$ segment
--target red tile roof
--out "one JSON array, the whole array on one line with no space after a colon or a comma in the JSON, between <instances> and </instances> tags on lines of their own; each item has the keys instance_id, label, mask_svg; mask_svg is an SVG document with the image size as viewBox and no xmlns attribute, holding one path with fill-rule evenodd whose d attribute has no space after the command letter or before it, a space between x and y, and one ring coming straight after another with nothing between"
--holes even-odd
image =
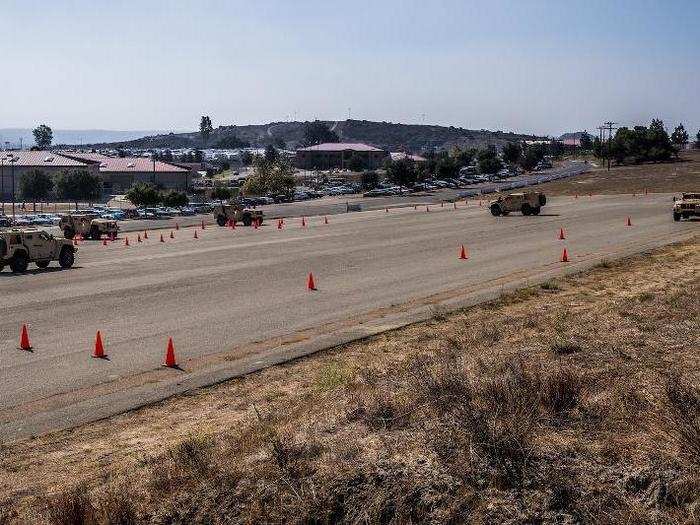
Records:
<instances>
[{"instance_id":1,"label":"red tile roof","mask_svg":"<svg viewBox=\"0 0 700 525\"><path fill-rule=\"evenodd\" d=\"M152 159L145 157L110 157L97 153L65 153L65 155L69 155L74 158L99 163L100 168L100 172L110 173L137 172L154 172L154 165ZM155 165L155 172L160 173L188 173L189 170L170 164L156 160Z\"/></svg>"},{"instance_id":2,"label":"red tile roof","mask_svg":"<svg viewBox=\"0 0 700 525\"><path fill-rule=\"evenodd\" d=\"M358 143L326 143L299 149L298 151L304 152L309 151L336 152L348 151L367 152L382 152L383 150L364 144Z\"/></svg>"},{"instance_id":3,"label":"red tile roof","mask_svg":"<svg viewBox=\"0 0 700 525\"><path fill-rule=\"evenodd\" d=\"M13 164L19 167L55 167L76 168L85 167L86 163L81 161L63 156L50 151L33 151L20 150L16 151L4 151L0 152L0 160L6 166L11 164L10 159L17 159Z\"/></svg>"}]
</instances>

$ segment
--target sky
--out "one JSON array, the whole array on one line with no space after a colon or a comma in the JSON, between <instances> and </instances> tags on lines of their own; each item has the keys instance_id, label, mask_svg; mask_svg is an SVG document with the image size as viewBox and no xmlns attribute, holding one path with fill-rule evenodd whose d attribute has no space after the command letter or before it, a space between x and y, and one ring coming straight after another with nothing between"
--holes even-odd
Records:
<instances>
[{"instance_id":1,"label":"sky","mask_svg":"<svg viewBox=\"0 0 700 525\"><path fill-rule=\"evenodd\" d=\"M31 127L44 122L56 129L138 129L195 130L201 115L210 115L215 126L289 120L338 120L349 118L410 123L423 123L553 135L570 130L594 129L608 119L626 125L644 124L657 115L671 128L682 121L694 137L700 125L700 1L600 0L531 1L527 0L276 0L168 1L0 0L0 128Z\"/></svg>"}]
</instances>

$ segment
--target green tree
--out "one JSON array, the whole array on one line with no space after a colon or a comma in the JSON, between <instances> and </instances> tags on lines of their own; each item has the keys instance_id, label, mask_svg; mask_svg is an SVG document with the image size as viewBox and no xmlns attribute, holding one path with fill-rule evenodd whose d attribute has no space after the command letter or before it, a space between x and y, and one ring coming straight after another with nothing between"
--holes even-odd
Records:
<instances>
[{"instance_id":1,"label":"green tree","mask_svg":"<svg viewBox=\"0 0 700 525\"><path fill-rule=\"evenodd\" d=\"M268 144L265 149L264 154L265 159L270 162L272 162L276 161L279 156L279 154L277 150L272 144Z\"/></svg>"},{"instance_id":2,"label":"green tree","mask_svg":"<svg viewBox=\"0 0 700 525\"><path fill-rule=\"evenodd\" d=\"M323 122L317 120L312 122L305 122L304 127L302 145L306 147L326 143L338 143L340 139L338 135L333 131Z\"/></svg>"},{"instance_id":3,"label":"green tree","mask_svg":"<svg viewBox=\"0 0 700 525\"><path fill-rule=\"evenodd\" d=\"M520 144L513 142L509 142L504 145L502 152L502 156L504 161L509 164L516 164L520 159L522 151Z\"/></svg>"},{"instance_id":4,"label":"green tree","mask_svg":"<svg viewBox=\"0 0 700 525\"><path fill-rule=\"evenodd\" d=\"M147 183L138 183L127 191L125 198L137 207L149 207L156 206L162 202L163 198L162 194L153 184Z\"/></svg>"},{"instance_id":5,"label":"green tree","mask_svg":"<svg viewBox=\"0 0 700 525\"><path fill-rule=\"evenodd\" d=\"M223 186L217 186L212 189L211 194L212 199L218 200L222 203L232 198L233 194L232 190L230 188Z\"/></svg>"},{"instance_id":6,"label":"green tree","mask_svg":"<svg viewBox=\"0 0 700 525\"><path fill-rule=\"evenodd\" d=\"M454 158L449 155L444 151L438 158L435 168L435 174L439 179L451 178L455 177L459 171L459 167L457 163Z\"/></svg>"},{"instance_id":7,"label":"green tree","mask_svg":"<svg viewBox=\"0 0 700 525\"><path fill-rule=\"evenodd\" d=\"M675 129L670 138L672 143L680 149L684 147L689 141L689 136L682 123L680 123Z\"/></svg>"},{"instance_id":8,"label":"green tree","mask_svg":"<svg viewBox=\"0 0 700 525\"><path fill-rule=\"evenodd\" d=\"M289 161L281 157L274 161L270 161L263 157L257 156L254 161L254 174L248 177L243 187L243 192L247 195L256 195L261 196L271 194L275 195L280 194L288 195L293 192L296 182L294 176L294 170Z\"/></svg>"},{"instance_id":9,"label":"green tree","mask_svg":"<svg viewBox=\"0 0 700 525\"><path fill-rule=\"evenodd\" d=\"M459 147L455 147L451 150L450 155L453 159L454 163L457 167L457 171L463 167L468 166L471 164L477 153L476 149L472 148L467 148L463 149Z\"/></svg>"},{"instance_id":10,"label":"green tree","mask_svg":"<svg viewBox=\"0 0 700 525\"><path fill-rule=\"evenodd\" d=\"M33 130L33 134L37 148L42 149L46 149L50 147L52 143L53 139L53 134L52 130L49 126L45 124L41 124Z\"/></svg>"},{"instance_id":11,"label":"green tree","mask_svg":"<svg viewBox=\"0 0 700 525\"><path fill-rule=\"evenodd\" d=\"M551 156L555 158L559 158L563 155L564 151L564 147L562 143L558 140L552 139L548 145L548 151Z\"/></svg>"},{"instance_id":12,"label":"green tree","mask_svg":"<svg viewBox=\"0 0 700 525\"><path fill-rule=\"evenodd\" d=\"M36 211L36 202L46 200L54 186L54 182L51 176L44 171L39 169L34 169L24 173L19 180L19 189L22 199L33 203L33 210Z\"/></svg>"},{"instance_id":13,"label":"green tree","mask_svg":"<svg viewBox=\"0 0 700 525\"><path fill-rule=\"evenodd\" d=\"M362 173L361 184L363 189L368 190L374 189L378 186L379 182L379 177L376 171L366 171Z\"/></svg>"},{"instance_id":14,"label":"green tree","mask_svg":"<svg viewBox=\"0 0 700 525\"><path fill-rule=\"evenodd\" d=\"M57 191L59 198L69 201L74 202L78 209L78 203L82 201L91 203L99 199L102 194L102 181L99 175L94 175L84 170L68 170L59 173L55 182Z\"/></svg>"},{"instance_id":15,"label":"green tree","mask_svg":"<svg viewBox=\"0 0 700 525\"><path fill-rule=\"evenodd\" d=\"M532 171L544 157L546 153L546 149L544 145L540 144L533 144L524 148L520 161L520 164L522 168L528 171Z\"/></svg>"},{"instance_id":16,"label":"green tree","mask_svg":"<svg viewBox=\"0 0 700 525\"><path fill-rule=\"evenodd\" d=\"M417 176L414 161L408 158L403 158L398 160L388 163L387 168L387 176L392 183L404 186L411 186L415 184Z\"/></svg>"},{"instance_id":17,"label":"green tree","mask_svg":"<svg viewBox=\"0 0 700 525\"><path fill-rule=\"evenodd\" d=\"M164 205L169 207L180 208L189 205L189 199L186 193L172 190L162 195L162 201Z\"/></svg>"},{"instance_id":18,"label":"green tree","mask_svg":"<svg viewBox=\"0 0 700 525\"><path fill-rule=\"evenodd\" d=\"M479 151L478 156L478 161L479 171L484 174L493 174L497 172L502 168L502 164L497 155L497 152L495 146L491 145L486 148Z\"/></svg>"},{"instance_id":19,"label":"green tree","mask_svg":"<svg viewBox=\"0 0 700 525\"><path fill-rule=\"evenodd\" d=\"M209 116L202 116L200 120L199 130L203 145L206 148L208 142L212 132L213 132L213 128L211 120Z\"/></svg>"},{"instance_id":20,"label":"green tree","mask_svg":"<svg viewBox=\"0 0 700 525\"><path fill-rule=\"evenodd\" d=\"M362 156L357 153L353 153L348 162L347 167L350 171L355 172L360 172L368 168L367 167L365 160Z\"/></svg>"},{"instance_id":21,"label":"green tree","mask_svg":"<svg viewBox=\"0 0 700 525\"><path fill-rule=\"evenodd\" d=\"M699 130L696 135L696 148L700 148L700 130Z\"/></svg>"},{"instance_id":22,"label":"green tree","mask_svg":"<svg viewBox=\"0 0 700 525\"><path fill-rule=\"evenodd\" d=\"M580 139L580 148L585 151L590 151L593 147L593 141L590 134L586 131L584 131L581 136Z\"/></svg>"}]
</instances>

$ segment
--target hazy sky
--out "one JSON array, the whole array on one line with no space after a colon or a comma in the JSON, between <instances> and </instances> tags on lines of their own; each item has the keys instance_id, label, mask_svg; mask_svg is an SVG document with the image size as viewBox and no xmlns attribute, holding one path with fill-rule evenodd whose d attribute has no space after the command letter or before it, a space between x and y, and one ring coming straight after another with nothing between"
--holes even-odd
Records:
<instances>
[{"instance_id":1,"label":"hazy sky","mask_svg":"<svg viewBox=\"0 0 700 525\"><path fill-rule=\"evenodd\" d=\"M419 123L429 123L552 134L583 128L591 130L608 118L629 125L646 122L657 114L669 127L682 120L694 136L700 124L700 1L642 0L471 1L467 0L290 0L166 1L0 0L0 127L31 127L43 121L56 128L147 129L195 129L200 115L210 114L215 125L256 123L289 119L345 119L350 108L352 118Z\"/></svg>"}]
</instances>

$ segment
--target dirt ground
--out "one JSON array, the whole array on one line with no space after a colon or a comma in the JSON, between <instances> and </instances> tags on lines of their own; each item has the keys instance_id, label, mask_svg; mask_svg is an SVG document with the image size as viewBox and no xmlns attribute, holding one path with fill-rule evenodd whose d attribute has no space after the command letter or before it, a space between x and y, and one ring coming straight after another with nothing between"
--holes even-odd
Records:
<instances>
[{"instance_id":1,"label":"dirt ground","mask_svg":"<svg viewBox=\"0 0 700 525\"><path fill-rule=\"evenodd\" d=\"M609 172L601 167L583 175L541 185L537 188L549 195L571 195L592 193L596 194L641 193L647 191L656 193L663 192L700 191L700 150L694 150L681 153L679 161L670 163L648 164L633 166L613 166Z\"/></svg>"},{"instance_id":2,"label":"dirt ground","mask_svg":"<svg viewBox=\"0 0 700 525\"><path fill-rule=\"evenodd\" d=\"M498 302L447 315L436 310L436 319L186 395L85 427L0 446L0 523L72 523L415 522L700 523L700 246L696 240L604 266L577 276L520 291Z\"/></svg>"}]
</instances>

